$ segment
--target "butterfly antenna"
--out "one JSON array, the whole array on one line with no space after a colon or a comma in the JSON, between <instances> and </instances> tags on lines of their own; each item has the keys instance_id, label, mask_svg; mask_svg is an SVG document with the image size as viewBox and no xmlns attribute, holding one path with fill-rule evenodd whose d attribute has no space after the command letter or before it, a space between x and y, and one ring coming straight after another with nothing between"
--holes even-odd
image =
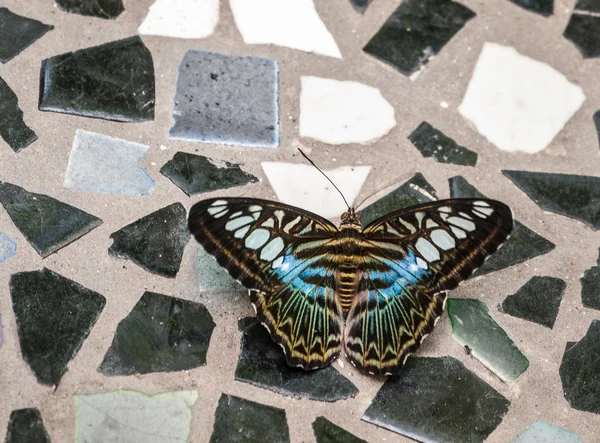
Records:
<instances>
[{"instance_id":1,"label":"butterfly antenna","mask_svg":"<svg viewBox=\"0 0 600 443\"><path fill-rule=\"evenodd\" d=\"M343 194L340 190L330 178L312 161L299 147L298 149L299 151L305 159L321 173L333 186L338 192L341 196L348 209L350 209L350 206L345 198Z\"/></svg>"}]
</instances>

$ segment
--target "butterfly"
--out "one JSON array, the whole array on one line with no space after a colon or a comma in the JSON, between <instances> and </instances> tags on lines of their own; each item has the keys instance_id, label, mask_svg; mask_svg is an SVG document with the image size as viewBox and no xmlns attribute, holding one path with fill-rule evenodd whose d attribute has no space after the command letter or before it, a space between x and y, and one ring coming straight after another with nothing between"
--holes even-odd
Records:
<instances>
[{"instance_id":1,"label":"butterfly","mask_svg":"<svg viewBox=\"0 0 600 443\"><path fill-rule=\"evenodd\" d=\"M190 210L188 226L195 239L237 280L247 288L259 321L268 329L273 340L283 348L288 365L310 370L328 366L343 352L352 364L365 373L380 375L397 375L409 355L414 353L433 328L444 309L447 292L469 277L509 236L513 228L512 212L508 206L498 201L486 199L450 199L421 204L392 212L362 227L359 214L352 207L342 214L339 228L323 217L299 208L272 201L249 198L216 198L198 202Z\"/></svg>"}]
</instances>

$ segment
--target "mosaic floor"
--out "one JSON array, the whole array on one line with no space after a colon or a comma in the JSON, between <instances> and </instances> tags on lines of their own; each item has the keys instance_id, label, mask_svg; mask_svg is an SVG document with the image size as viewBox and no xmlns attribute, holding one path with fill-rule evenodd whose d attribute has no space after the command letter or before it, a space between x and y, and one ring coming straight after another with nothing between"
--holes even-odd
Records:
<instances>
[{"instance_id":1,"label":"mosaic floor","mask_svg":"<svg viewBox=\"0 0 600 443\"><path fill-rule=\"evenodd\" d=\"M600 442L600 141L600 0L390 0L154 0L3 0L0 10L0 396L0 429L6 429L6 442L405 442L484 442L553 443ZM511 238L460 288L452 292L438 326L396 377L362 375L342 357L323 370L308 372L287 367L283 353L256 319L246 292L189 236L186 213L194 203L208 197L244 196L280 200L337 221L346 207L337 190L299 154L301 149L326 172L348 200L359 206L363 224L404 206L450 197L495 198L511 206L516 222Z\"/></svg>"}]
</instances>

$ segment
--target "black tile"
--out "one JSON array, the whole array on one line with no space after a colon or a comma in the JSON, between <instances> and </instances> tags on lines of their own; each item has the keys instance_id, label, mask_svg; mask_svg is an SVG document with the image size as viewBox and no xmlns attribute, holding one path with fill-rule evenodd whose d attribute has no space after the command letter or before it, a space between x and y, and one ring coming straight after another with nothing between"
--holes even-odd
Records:
<instances>
[{"instance_id":1,"label":"black tile","mask_svg":"<svg viewBox=\"0 0 600 443\"><path fill-rule=\"evenodd\" d=\"M600 227L600 177L563 174L503 170L502 172L509 178L539 206L544 210L567 216L583 222L596 230Z\"/></svg>"},{"instance_id":2,"label":"black tile","mask_svg":"<svg viewBox=\"0 0 600 443\"><path fill-rule=\"evenodd\" d=\"M499 307L500 311L515 317L521 318L529 321L534 322L552 329L559 311L561 301L567 284L559 278L549 277L534 276L526 283L514 294L507 296Z\"/></svg>"},{"instance_id":3,"label":"black tile","mask_svg":"<svg viewBox=\"0 0 600 443\"><path fill-rule=\"evenodd\" d=\"M114 19L124 11L122 0L55 0L59 7L59 8L65 11L86 16L92 16L107 19Z\"/></svg>"},{"instance_id":4,"label":"black tile","mask_svg":"<svg viewBox=\"0 0 600 443\"><path fill-rule=\"evenodd\" d=\"M600 13L600 1L596 0L578 0L575 5L575 11L581 11L595 13Z\"/></svg>"},{"instance_id":5,"label":"black tile","mask_svg":"<svg viewBox=\"0 0 600 443\"><path fill-rule=\"evenodd\" d=\"M314 400L331 402L352 397L358 393L358 389L345 377L341 373L331 366L316 371L305 371L300 368L293 368L288 366L281 348L271 338L266 328L253 318L246 318L239 321L239 328L243 333L242 339L241 352L236 369L235 378L281 394L299 398L309 398Z\"/></svg>"},{"instance_id":6,"label":"black tile","mask_svg":"<svg viewBox=\"0 0 600 443\"><path fill-rule=\"evenodd\" d=\"M4 207L14 223L32 246L42 257L46 257L79 238L101 224L102 220L81 210L46 195L31 193L20 187L6 182L0 182L0 202Z\"/></svg>"},{"instance_id":7,"label":"black tile","mask_svg":"<svg viewBox=\"0 0 600 443\"><path fill-rule=\"evenodd\" d=\"M257 403L227 394L222 394L216 411L213 432L210 439L210 443L261 443L265 442L274 443L288 443L290 439L285 410Z\"/></svg>"},{"instance_id":8,"label":"black tile","mask_svg":"<svg viewBox=\"0 0 600 443\"><path fill-rule=\"evenodd\" d=\"M207 351L215 324L208 310L202 304L146 291L128 316L119 323L111 346L107 352L98 370L107 376L120 375L142 374L155 372L181 371L205 365Z\"/></svg>"},{"instance_id":9,"label":"black tile","mask_svg":"<svg viewBox=\"0 0 600 443\"><path fill-rule=\"evenodd\" d=\"M51 443L50 438L44 426L40 411L36 408L27 408L12 411L10 417L6 437L4 443Z\"/></svg>"},{"instance_id":10,"label":"black tile","mask_svg":"<svg viewBox=\"0 0 600 443\"><path fill-rule=\"evenodd\" d=\"M571 17L563 34L565 38L571 41L580 52L584 58L600 57L600 17L586 14L581 14L574 12Z\"/></svg>"},{"instance_id":11,"label":"black tile","mask_svg":"<svg viewBox=\"0 0 600 443\"><path fill-rule=\"evenodd\" d=\"M387 214L400 209L421 203L432 201L433 200L419 189L421 189L437 198L436 191L425 179L421 173L417 173L409 180L395 190L391 192L360 211L361 222L364 227L374 220Z\"/></svg>"},{"instance_id":12,"label":"black tile","mask_svg":"<svg viewBox=\"0 0 600 443\"><path fill-rule=\"evenodd\" d=\"M497 427L508 410L510 402L484 381L464 367L462 363L451 357L438 358L409 358L400 375L388 378L361 419L418 441L435 442L460 442L467 441L471 443L483 442Z\"/></svg>"},{"instance_id":13,"label":"black tile","mask_svg":"<svg viewBox=\"0 0 600 443\"><path fill-rule=\"evenodd\" d=\"M159 171L168 178L188 195L196 194L258 182L258 178L242 170L238 164L216 161L204 156L191 154L177 151L172 160L168 161Z\"/></svg>"},{"instance_id":14,"label":"black tile","mask_svg":"<svg viewBox=\"0 0 600 443\"><path fill-rule=\"evenodd\" d=\"M477 159L477 153L471 151L464 147L459 145L453 140L445 135L440 131L434 128L428 122L422 122L408 137L413 144L421 153L425 157L432 157L437 161L441 163L449 163L458 165L475 166Z\"/></svg>"},{"instance_id":15,"label":"black tile","mask_svg":"<svg viewBox=\"0 0 600 443\"><path fill-rule=\"evenodd\" d=\"M362 15L373 0L350 0L350 2L356 11L360 13Z\"/></svg>"},{"instance_id":16,"label":"black tile","mask_svg":"<svg viewBox=\"0 0 600 443\"><path fill-rule=\"evenodd\" d=\"M597 136L598 134L599 144L600 142L600 110L598 110L593 116L594 123L596 128Z\"/></svg>"},{"instance_id":17,"label":"black tile","mask_svg":"<svg viewBox=\"0 0 600 443\"><path fill-rule=\"evenodd\" d=\"M136 36L52 57L44 60L41 67L39 109L43 111L51 111L125 122L140 122L154 119L155 99L154 68L151 54L139 37Z\"/></svg>"},{"instance_id":18,"label":"black tile","mask_svg":"<svg viewBox=\"0 0 600 443\"><path fill-rule=\"evenodd\" d=\"M367 443L366 441L357 437L323 417L322 416L316 418L312 424L313 430L317 443Z\"/></svg>"},{"instance_id":19,"label":"black tile","mask_svg":"<svg viewBox=\"0 0 600 443\"><path fill-rule=\"evenodd\" d=\"M409 76L420 69L430 58L438 53L442 48L470 19L474 17L475 13L466 7L450 0L404 0L370 41L366 45L363 50L381 60L392 65L405 75Z\"/></svg>"},{"instance_id":20,"label":"black tile","mask_svg":"<svg viewBox=\"0 0 600 443\"><path fill-rule=\"evenodd\" d=\"M55 27L51 25L47 25L36 20L21 16L13 13L6 8L0 8L0 62L5 63L13 58L46 33ZM0 100L0 104L4 100Z\"/></svg>"},{"instance_id":21,"label":"black tile","mask_svg":"<svg viewBox=\"0 0 600 443\"><path fill-rule=\"evenodd\" d=\"M130 260L150 272L167 277L175 277L180 267L185 247L189 241L190 237L187 225L185 208L179 203L175 203L149 214L111 234L112 244L108 251L110 255Z\"/></svg>"},{"instance_id":22,"label":"black tile","mask_svg":"<svg viewBox=\"0 0 600 443\"><path fill-rule=\"evenodd\" d=\"M571 342L567 343L559 371L565 398L574 409L600 414L600 373L598 369L598 356L600 356L600 320L594 320L591 324L587 333L579 342Z\"/></svg>"},{"instance_id":23,"label":"black tile","mask_svg":"<svg viewBox=\"0 0 600 443\"><path fill-rule=\"evenodd\" d=\"M554 0L508 0L513 3L523 8L532 12L537 13L544 16L549 16L553 14Z\"/></svg>"},{"instance_id":24,"label":"black tile","mask_svg":"<svg viewBox=\"0 0 600 443\"><path fill-rule=\"evenodd\" d=\"M0 135L9 146L16 152L28 146L38 138L35 132L26 125L23 119L23 113L18 104L18 99L12 90L4 80L0 76Z\"/></svg>"},{"instance_id":25,"label":"black tile","mask_svg":"<svg viewBox=\"0 0 600 443\"><path fill-rule=\"evenodd\" d=\"M550 252L555 248L554 244L515 220L515 226L510 238L504 244L501 249L495 252L471 277L483 275L503 269L525 261L540 255ZM487 198L461 176L456 176L449 179L450 187L450 191L452 198Z\"/></svg>"},{"instance_id":26,"label":"black tile","mask_svg":"<svg viewBox=\"0 0 600 443\"><path fill-rule=\"evenodd\" d=\"M584 273L580 280L582 287L581 291L582 305L588 308L600 310L600 257L597 261L597 266L594 266L584 272Z\"/></svg>"},{"instance_id":27,"label":"black tile","mask_svg":"<svg viewBox=\"0 0 600 443\"><path fill-rule=\"evenodd\" d=\"M106 300L102 295L88 289L48 269L16 273L11 276L10 289L22 356L29 365L38 381L45 385L56 386L67 369L68 362L74 358L89 334L104 307Z\"/></svg>"}]
</instances>

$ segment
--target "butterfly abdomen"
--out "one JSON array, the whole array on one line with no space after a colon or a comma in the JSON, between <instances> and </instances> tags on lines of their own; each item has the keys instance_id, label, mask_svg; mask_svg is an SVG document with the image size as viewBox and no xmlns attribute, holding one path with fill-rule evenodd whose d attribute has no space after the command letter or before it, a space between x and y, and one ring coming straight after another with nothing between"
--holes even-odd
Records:
<instances>
[{"instance_id":1,"label":"butterfly abdomen","mask_svg":"<svg viewBox=\"0 0 600 443\"><path fill-rule=\"evenodd\" d=\"M359 269L362 238L362 233L356 229L344 229L339 235L337 249L333 260L337 265L335 275L335 286L337 303L341 306L344 316L348 313L357 295L360 281Z\"/></svg>"}]
</instances>

